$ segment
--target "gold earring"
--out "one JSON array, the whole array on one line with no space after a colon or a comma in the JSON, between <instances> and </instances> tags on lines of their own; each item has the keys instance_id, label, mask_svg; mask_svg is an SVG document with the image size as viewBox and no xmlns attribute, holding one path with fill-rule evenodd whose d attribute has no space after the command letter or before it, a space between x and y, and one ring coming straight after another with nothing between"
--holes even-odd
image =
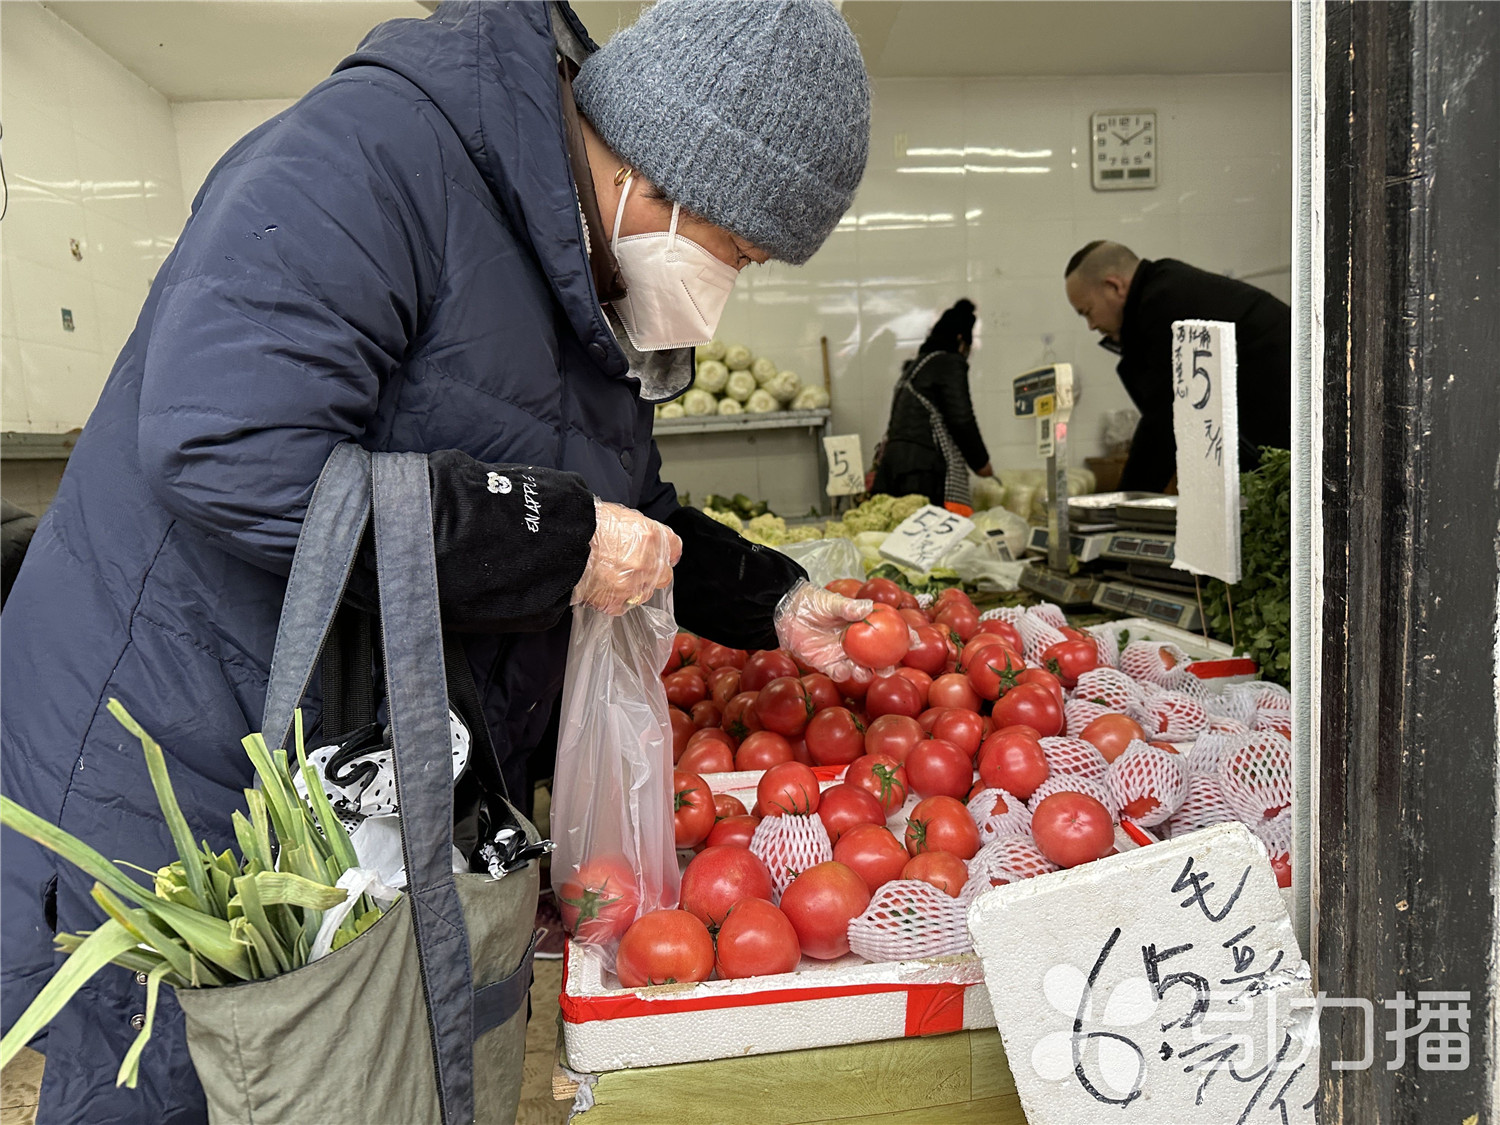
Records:
<instances>
[{"instance_id":1,"label":"gold earring","mask_svg":"<svg viewBox=\"0 0 1500 1125\"><path fill-rule=\"evenodd\" d=\"M614 177L614 183L617 187L623 185L628 178L633 174L633 170L628 166L621 166Z\"/></svg>"}]
</instances>

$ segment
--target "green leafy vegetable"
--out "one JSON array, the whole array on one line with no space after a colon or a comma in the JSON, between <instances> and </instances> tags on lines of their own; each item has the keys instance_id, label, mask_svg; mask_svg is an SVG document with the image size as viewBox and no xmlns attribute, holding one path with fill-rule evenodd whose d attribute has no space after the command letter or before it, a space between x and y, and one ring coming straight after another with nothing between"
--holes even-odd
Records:
<instances>
[{"instance_id":1,"label":"green leafy vegetable","mask_svg":"<svg viewBox=\"0 0 1500 1125\"><path fill-rule=\"evenodd\" d=\"M1227 590L1219 580L1208 581L1204 594L1209 630L1218 639L1236 644L1236 650L1256 660L1264 678L1288 687L1290 683L1290 506L1290 452L1283 450L1265 449L1258 469L1241 475L1241 486L1245 501L1241 527L1243 580Z\"/></svg>"}]
</instances>

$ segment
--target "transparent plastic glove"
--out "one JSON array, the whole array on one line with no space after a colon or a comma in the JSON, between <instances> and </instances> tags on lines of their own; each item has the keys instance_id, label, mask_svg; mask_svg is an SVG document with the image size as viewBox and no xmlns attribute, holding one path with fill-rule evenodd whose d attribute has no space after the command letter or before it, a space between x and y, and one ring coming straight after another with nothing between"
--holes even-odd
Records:
<instances>
[{"instance_id":1,"label":"transparent plastic glove","mask_svg":"<svg viewBox=\"0 0 1500 1125\"><path fill-rule=\"evenodd\" d=\"M844 630L850 623L861 620L871 612L875 603L866 599L849 599L802 579L783 597L775 612L774 622L779 644L809 665L838 681L869 682L874 673L850 660L843 647L842 638Z\"/></svg>"},{"instance_id":2,"label":"transparent plastic glove","mask_svg":"<svg viewBox=\"0 0 1500 1125\"><path fill-rule=\"evenodd\" d=\"M630 508L602 501L595 497L596 527L590 543L590 555L583 575L572 593L572 604L586 604L606 614L618 616L646 600L657 590L667 586L672 581L673 569L681 554L681 540L672 530Z\"/></svg>"}]
</instances>

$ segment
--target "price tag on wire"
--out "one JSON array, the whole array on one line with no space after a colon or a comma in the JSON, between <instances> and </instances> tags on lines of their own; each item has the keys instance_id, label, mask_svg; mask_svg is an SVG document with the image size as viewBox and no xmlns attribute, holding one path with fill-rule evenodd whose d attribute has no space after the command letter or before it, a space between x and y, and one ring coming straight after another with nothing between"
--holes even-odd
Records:
<instances>
[{"instance_id":1,"label":"price tag on wire","mask_svg":"<svg viewBox=\"0 0 1500 1125\"><path fill-rule=\"evenodd\" d=\"M1189 320L1172 323L1174 416L1179 499L1173 568L1218 578L1233 585L1241 578L1240 499L1235 326L1232 322Z\"/></svg>"},{"instance_id":2,"label":"price tag on wire","mask_svg":"<svg viewBox=\"0 0 1500 1125\"><path fill-rule=\"evenodd\" d=\"M829 436L823 439L828 468L828 479L825 491L830 496L858 495L866 491L860 436L855 434Z\"/></svg>"},{"instance_id":3,"label":"price tag on wire","mask_svg":"<svg viewBox=\"0 0 1500 1125\"><path fill-rule=\"evenodd\" d=\"M879 548L881 555L893 562L921 572L927 572L955 546L974 530L972 520L930 504L921 508L895 528Z\"/></svg>"}]
</instances>

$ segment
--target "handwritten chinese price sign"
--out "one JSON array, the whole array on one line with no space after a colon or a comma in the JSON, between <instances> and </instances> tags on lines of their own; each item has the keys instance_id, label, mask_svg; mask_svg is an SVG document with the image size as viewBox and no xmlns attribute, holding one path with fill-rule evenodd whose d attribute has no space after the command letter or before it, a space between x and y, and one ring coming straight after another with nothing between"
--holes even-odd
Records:
<instances>
[{"instance_id":1,"label":"handwritten chinese price sign","mask_svg":"<svg viewBox=\"0 0 1500 1125\"><path fill-rule=\"evenodd\" d=\"M919 509L894 529L879 548L882 556L898 564L923 572L928 571L954 547L973 531L974 525L969 519L930 504Z\"/></svg>"},{"instance_id":2,"label":"handwritten chinese price sign","mask_svg":"<svg viewBox=\"0 0 1500 1125\"><path fill-rule=\"evenodd\" d=\"M1177 446L1178 510L1174 567L1236 584L1241 578L1240 507L1235 329L1232 322L1186 320L1173 323L1174 432Z\"/></svg>"},{"instance_id":3,"label":"handwritten chinese price sign","mask_svg":"<svg viewBox=\"0 0 1500 1125\"><path fill-rule=\"evenodd\" d=\"M1310 979L1267 857L1243 824L1227 824L1111 857L1076 869L987 891L970 906L968 921L1022 1105L1030 1125L1311 1125L1315 1120L1319 1044Z\"/></svg>"},{"instance_id":4,"label":"handwritten chinese price sign","mask_svg":"<svg viewBox=\"0 0 1500 1125\"><path fill-rule=\"evenodd\" d=\"M860 438L858 434L828 436L823 439L828 468L828 479L825 491L828 496L857 495L866 491Z\"/></svg>"}]
</instances>

